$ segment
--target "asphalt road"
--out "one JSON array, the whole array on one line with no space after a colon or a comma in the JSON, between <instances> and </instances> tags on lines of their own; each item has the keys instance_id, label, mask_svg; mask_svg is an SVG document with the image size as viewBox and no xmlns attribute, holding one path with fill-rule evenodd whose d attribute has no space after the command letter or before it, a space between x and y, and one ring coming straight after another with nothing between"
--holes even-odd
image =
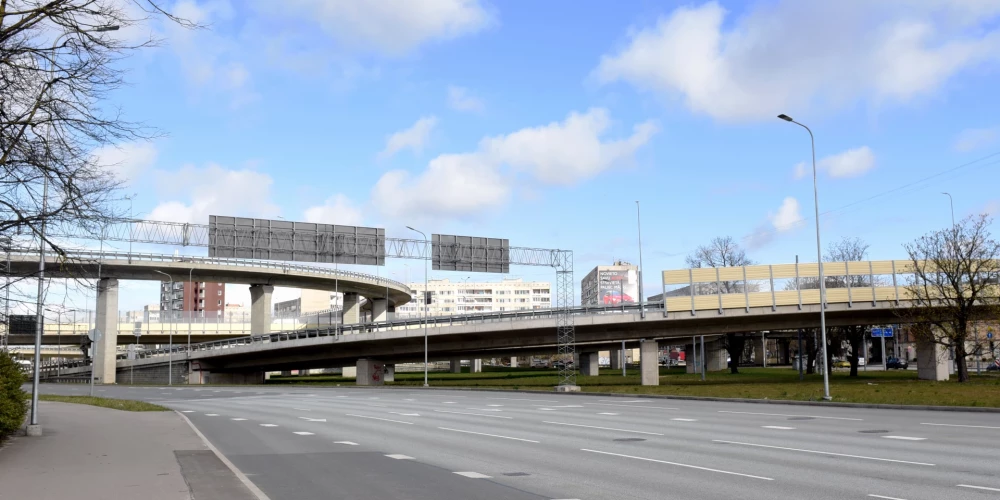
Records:
<instances>
[{"instance_id":1,"label":"asphalt road","mask_svg":"<svg viewBox=\"0 0 1000 500\"><path fill-rule=\"evenodd\" d=\"M152 401L180 411L225 455L273 500L296 499L713 499L873 499L931 500L1000 498L1000 414L864 409L565 395L436 390L275 387L98 387L98 395ZM43 393L87 394L88 386L45 385Z\"/></svg>"}]
</instances>

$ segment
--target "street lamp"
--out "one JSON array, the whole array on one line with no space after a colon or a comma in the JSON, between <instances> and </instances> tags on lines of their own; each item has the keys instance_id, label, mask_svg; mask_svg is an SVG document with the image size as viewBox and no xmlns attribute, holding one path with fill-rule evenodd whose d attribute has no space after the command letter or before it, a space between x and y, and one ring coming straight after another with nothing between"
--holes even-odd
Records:
<instances>
[{"instance_id":1,"label":"street lamp","mask_svg":"<svg viewBox=\"0 0 1000 500\"><path fill-rule=\"evenodd\" d=\"M953 227L954 227L955 223L954 214L953 199L951 194L947 192L943 192L940 194L946 195L948 196L950 201L951 215L951 219Z\"/></svg>"},{"instance_id":2,"label":"street lamp","mask_svg":"<svg viewBox=\"0 0 1000 500\"><path fill-rule=\"evenodd\" d=\"M644 295L642 273L643 273L642 258L641 233L640 201L636 200L637 214L638 243L639 247L639 263L638 278L639 294L640 316L641 319L645 319Z\"/></svg>"},{"instance_id":3,"label":"street lamp","mask_svg":"<svg viewBox=\"0 0 1000 500\"><path fill-rule=\"evenodd\" d=\"M172 344L173 322L171 324L168 335L168 386L172 385ZM169 299L170 297L169 305L171 316L173 312L173 296L174 292L173 287L173 279L169 274L155 269L154 272L164 275L169 279L169 283L168 287L169 291Z\"/></svg>"},{"instance_id":4,"label":"street lamp","mask_svg":"<svg viewBox=\"0 0 1000 500\"><path fill-rule=\"evenodd\" d=\"M425 284L422 301L423 319L424 341L424 387L428 387L428 341L427 318L427 298L429 297L428 282L428 269L427 262L430 257L427 238L424 232L409 226L405 227L422 235L424 242L425 266L424 272Z\"/></svg>"},{"instance_id":5,"label":"street lamp","mask_svg":"<svg viewBox=\"0 0 1000 500\"><path fill-rule=\"evenodd\" d=\"M825 315L826 293L821 250L820 229L818 198L818 186L815 153L815 143L812 131L805 125L794 120L786 114L779 114L778 118L800 126L806 129L810 136L812 151L812 161L814 192L814 198L816 227L817 260L820 291L820 322L821 336L823 351L823 360L824 400L831 400L829 384L829 368L827 365L829 361L827 349L827 340L825 320Z\"/></svg>"},{"instance_id":6,"label":"street lamp","mask_svg":"<svg viewBox=\"0 0 1000 500\"><path fill-rule=\"evenodd\" d=\"M45 231L47 216L48 173L42 170L43 183L42 204L40 215L41 219L39 234L40 246L38 285L36 304L36 329L31 402L29 425L40 432L37 409L38 405L38 392L40 380L41 342L43 331L43 317L42 308L44 288L45 254ZM113 31L120 29L118 25L109 25L79 32L77 34ZM65 36L74 34L71 32L62 34L53 41L51 52L55 52L60 42ZM54 80L55 71L54 64L54 57L50 57L48 67L50 81ZM51 131L51 124L46 127L46 148L48 151L48 138ZM44 91L48 93L51 89L51 85ZM91 377L93 379L93 363Z\"/></svg>"}]
</instances>

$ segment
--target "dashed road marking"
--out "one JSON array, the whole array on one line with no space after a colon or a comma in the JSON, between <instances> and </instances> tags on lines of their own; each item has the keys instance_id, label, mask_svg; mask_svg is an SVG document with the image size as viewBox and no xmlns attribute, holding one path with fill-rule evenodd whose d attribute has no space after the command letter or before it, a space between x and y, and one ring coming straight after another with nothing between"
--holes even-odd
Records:
<instances>
[{"instance_id":1,"label":"dashed road marking","mask_svg":"<svg viewBox=\"0 0 1000 500\"><path fill-rule=\"evenodd\" d=\"M873 494L868 494L867 496L869 497L882 499L887 500L905 500L905 499L894 497L885 496Z\"/></svg>"},{"instance_id":2,"label":"dashed road marking","mask_svg":"<svg viewBox=\"0 0 1000 500\"><path fill-rule=\"evenodd\" d=\"M741 473L686 464L642 457L633 456L615 453L601 451L588 449L581 449L581 451L621 457L639 460L659 463L700 470L752 478L772 481L772 478Z\"/></svg>"},{"instance_id":3,"label":"dashed road marking","mask_svg":"<svg viewBox=\"0 0 1000 500\"><path fill-rule=\"evenodd\" d=\"M386 457L399 460L414 460L414 458L406 455L398 454L387 454Z\"/></svg>"},{"instance_id":4,"label":"dashed road marking","mask_svg":"<svg viewBox=\"0 0 1000 500\"><path fill-rule=\"evenodd\" d=\"M718 411L719 413L736 414L746 414L753 415L774 416L797 417L807 417L819 419L845 420L850 421L861 421L864 419L856 418L835 417L810 415L788 414L783 414L765 413L753 412L731 411Z\"/></svg>"},{"instance_id":5,"label":"dashed road marking","mask_svg":"<svg viewBox=\"0 0 1000 500\"><path fill-rule=\"evenodd\" d=\"M294 434L299 435L305 436L309 436L314 435L314 433L303 431L295 431Z\"/></svg>"},{"instance_id":6,"label":"dashed road marking","mask_svg":"<svg viewBox=\"0 0 1000 500\"><path fill-rule=\"evenodd\" d=\"M761 427L766 429L785 430L792 430L796 429L794 427L780 426L761 426Z\"/></svg>"},{"instance_id":7,"label":"dashed road marking","mask_svg":"<svg viewBox=\"0 0 1000 500\"><path fill-rule=\"evenodd\" d=\"M457 471L453 473L469 478L492 478L490 476L476 472L463 472Z\"/></svg>"},{"instance_id":8,"label":"dashed road marking","mask_svg":"<svg viewBox=\"0 0 1000 500\"><path fill-rule=\"evenodd\" d=\"M928 438L916 437L906 436L890 435L885 436L881 436L882 438L889 439L901 440L914 441L920 441L925 440Z\"/></svg>"},{"instance_id":9,"label":"dashed road marking","mask_svg":"<svg viewBox=\"0 0 1000 500\"><path fill-rule=\"evenodd\" d=\"M892 459L873 457L812 450L792 448L768 445L756 444L722 440L713 440L713 442L765 448L777 449L833 456L838 456L871 460L908 464L912 465L935 466L935 464L908 461Z\"/></svg>"},{"instance_id":10,"label":"dashed road marking","mask_svg":"<svg viewBox=\"0 0 1000 500\"><path fill-rule=\"evenodd\" d=\"M938 426L954 427L969 428L992 429L1000 429L1000 427L996 426L967 425L955 424L930 423L921 423L921 425Z\"/></svg>"},{"instance_id":11,"label":"dashed road marking","mask_svg":"<svg viewBox=\"0 0 1000 500\"><path fill-rule=\"evenodd\" d=\"M432 411L440 413L457 414L468 415L484 417L493 418L508 419L512 419L513 417L498 415L491 415L481 414L466 412L457 411L437 410Z\"/></svg>"},{"instance_id":12,"label":"dashed road marking","mask_svg":"<svg viewBox=\"0 0 1000 500\"><path fill-rule=\"evenodd\" d=\"M1000 492L1000 488L996 488L979 486L962 484L958 484L957 487L961 487L974 489L978 489L987 491L991 491Z\"/></svg>"},{"instance_id":13,"label":"dashed road marking","mask_svg":"<svg viewBox=\"0 0 1000 500\"><path fill-rule=\"evenodd\" d=\"M687 418L673 418L670 420L675 421L689 422L693 422L697 421L697 419Z\"/></svg>"},{"instance_id":14,"label":"dashed road marking","mask_svg":"<svg viewBox=\"0 0 1000 500\"><path fill-rule=\"evenodd\" d=\"M232 421L245 421L248 419L244 418L231 418Z\"/></svg>"},{"instance_id":15,"label":"dashed road marking","mask_svg":"<svg viewBox=\"0 0 1000 500\"><path fill-rule=\"evenodd\" d=\"M567 426L587 428L620 432L632 433L650 435L662 436L665 434L652 432L615 428L577 424L549 421L543 421L543 423L550 424Z\"/></svg>"},{"instance_id":16,"label":"dashed road marking","mask_svg":"<svg viewBox=\"0 0 1000 500\"><path fill-rule=\"evenodd\" d=\"M183 410L182 413L192 413L195 411L193 410Z\"/></svg>"},{"instance_id":17,"label":"dashed road marking","mask_svg":"<svg viewBox=\"0 0 1000 500\"><path fill-rule=\"evenodd\" d=\"M340 444L352 446L358 446L358 443L353 442L349 441L337 441L333 442L336 444Z\"/></svg>"},{"instance_id":18,"label":"dashed road marking","mask_svg":"<svg viewBox=\"0 0 1000 500\"><path fill-rule=\"evenodd\" d=\"M621 414L618 413L604 412L603 412L597 414L602 415L616 416Z\"/></svg>"},{"instance_id":19,"label":"dashed road marking","mask_svg":"<svg viewBox=\"0 0 1000 500\"><path fill-rule=\"evenodd\" d=\"M539 443L539 441L521 438L499 435L478 432L448 428L442 427L438 427L438 429L455 432L471 434L513 440L534 443Z\"/></svg>"},{"instance_id":20,"label":"dashed road marking","mask_svg":"<svg viewBox=\"0 0 1000 500\"><path fill-rule=\"evenodd\" d=\"M205 416L207 416L212 417L217 416L220 414L210 413L209 414L205 414Z\"/></svg>"},{"instance_id":21,"label":"dashed road marking","mask_svg":"<svg viewBox=\"0 0 1000 500\"><path fill-rule=\"evenodd\" d=\"M275 427L279 426L275 424L263 423L264 424L259 424L260 426L265 427Z\"/></svg>"},{"instance_id":22,"label":"dashed road marking","mask_svg":"<svg viewBox=\"0 0 1000 500\"><path fill-rule=\"evenodd\" d=\"M384 421L404 424L411 425L414 423L413 422L401 421L395 420L368 416L353 414L345 414L346 416L350 416L352 417L370 419Z\"/></svg>"}]
</instances>

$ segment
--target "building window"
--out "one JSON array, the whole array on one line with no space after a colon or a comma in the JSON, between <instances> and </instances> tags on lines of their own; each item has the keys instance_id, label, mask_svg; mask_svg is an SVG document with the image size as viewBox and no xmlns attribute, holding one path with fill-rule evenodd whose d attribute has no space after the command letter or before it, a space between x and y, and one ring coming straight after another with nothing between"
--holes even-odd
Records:
<instances>
[{"instance_id":1,"label":"building window","mask_svg":"<svg viewBox=\"0 0 1000 500\"><path fill-rule=\"evenodd\" d=\"M218 300L217 305L221 306L222 305L222 301L220 300Z\"/></svg>"},{"instance_id":2,"label":"building window","mask_svg":"<svg viewBox=\"0 0 1000 500\"><path fill-rule=\"evenodd\" d=\"M224 293L223 292L221 289L217 291L217 295L220 296Z\"/></svg>"},{"instance_id":3,"label":"building window","mask_svg":"<svg viewBox=\"0 0 1000 500\"><path fill-rule=\"evenodd\" d=\"M531 293L530 290L515 290L515 295L527 295Z\"/></svg>"}]
</instances>

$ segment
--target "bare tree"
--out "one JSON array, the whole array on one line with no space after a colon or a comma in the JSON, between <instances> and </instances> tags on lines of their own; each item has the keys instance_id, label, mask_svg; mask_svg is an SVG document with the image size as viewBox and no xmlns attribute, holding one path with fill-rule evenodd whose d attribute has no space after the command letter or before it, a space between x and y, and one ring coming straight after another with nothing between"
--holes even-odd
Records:
<instances>
[{"instance_id":1,"label":"bare tree","mask_svg":"<svg viewBox=\"0 0 1000 500\"><path fill-rule=\"evenodd\" d=\"M829 341L834 348L828 349L828 357L832 356L833 351L840 351L842 341L847 341L850 346L850 352L847 356L850 366L850 376L857 377L859 362L869 327L860 324L829 328ZM859 238L845 237L839 241L830 244L823 260L830 262L853 262L862 261L867 258L869 244ZM871 277L867 275L851 275L841 276L826 276L826 288L861 288L872 286ZM827 359L827 366L832 368L832 359Z\"/></svg>"},{"instance_id":2,"label":"bare tree","mask_svg":"<svg viewBox=\"0 0 1000 500\"><path fill-rule=\"evenodd\" d=\"M714 238L709 244L700 246L690 255L686 257L685 262L690 268L717 267L738 267L755 264L752 260L748 258L744 249L730 236ZM738 365L744 350L745 344L744 334L730 333L724 337L726 347L730 360L729 366L732 374L738 374ZM700 289L692 290L692 294L703 293L736 293L741 292L749 285L743 281L721 281L717 286L713 283L700 285Z\"/></svg>"},{"instance_id":3,"label":"bare tree","mask_svg":"<svg viewBox=\"0 0 1000 500\"><path fill-rule=\"evenodd\" d=\"M953 349L958 363L958 378L961 383L970 380L966 358L970 350L977 353L981 348L970 334L970 322L996 319L1000 314L1000 260L1000 243L993 239L988 229L993 219L984 214L976 217L968 217L948 229L934 231L904 246L914 267L914 277L906 287L911 306L898 312L908 322L912 323L911 334L920 342L933 342Z\"/></svg>"}]
</instances>

